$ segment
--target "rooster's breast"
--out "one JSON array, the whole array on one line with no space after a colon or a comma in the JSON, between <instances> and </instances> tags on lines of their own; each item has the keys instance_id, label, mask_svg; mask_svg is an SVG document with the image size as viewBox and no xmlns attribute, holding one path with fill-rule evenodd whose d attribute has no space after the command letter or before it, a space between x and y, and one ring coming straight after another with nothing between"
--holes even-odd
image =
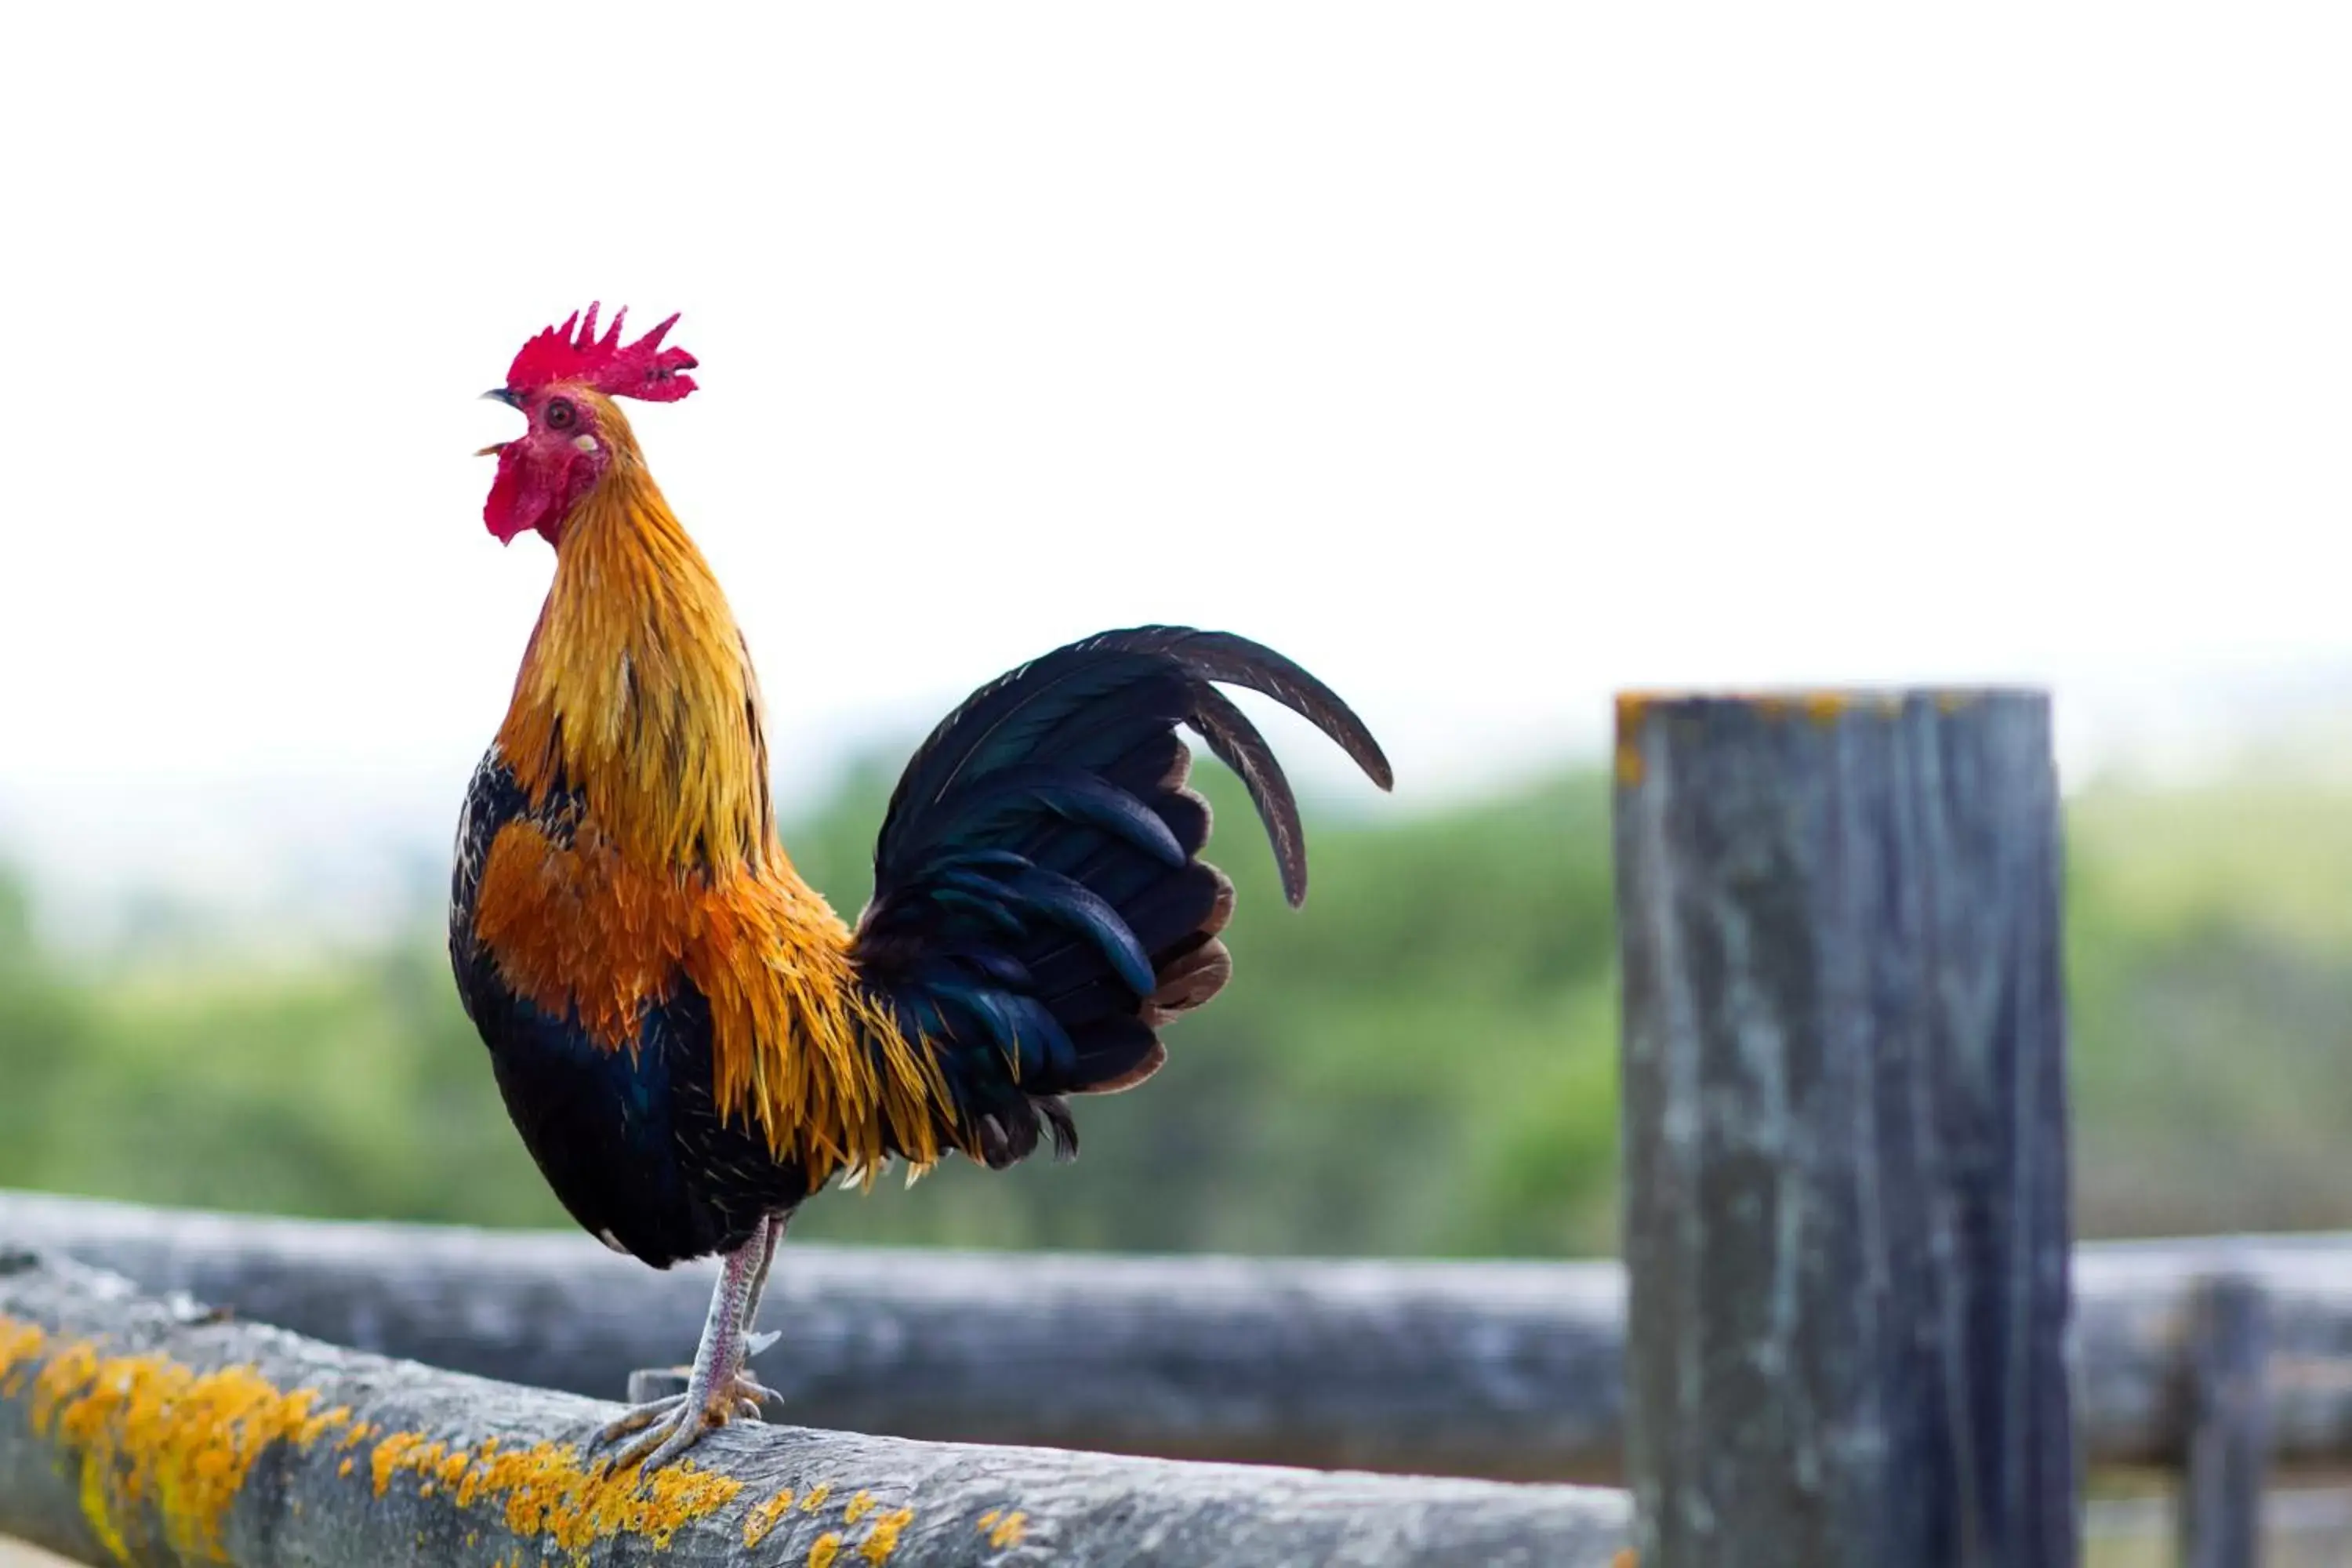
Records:
<instances>
[{"instance_id":1,"label":"rooster's breast","mask_svg":"<svg viewBox=\"0 0 2352 1568\"><path fill-rule=\"evenodd\" d=\"M557 790L534 804L494 748L477 770L460 822L451 892L449 945L458 994L487 1046L509 1116L558 1198L583 1228L656 1267L742 1245L766 1215L793 1207L806 1193L803 1173L714 1109L710 1010L701 992L680 972L658 894L676 880L635 876L613 861L576 794Z\"/></svg>"}]
</instances>

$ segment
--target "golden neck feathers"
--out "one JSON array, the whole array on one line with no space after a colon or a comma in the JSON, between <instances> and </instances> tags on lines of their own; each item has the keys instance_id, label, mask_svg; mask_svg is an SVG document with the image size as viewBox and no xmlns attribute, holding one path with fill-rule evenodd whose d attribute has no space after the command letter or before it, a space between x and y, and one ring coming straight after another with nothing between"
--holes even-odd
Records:
<instances>
[{"instance_id":1,"label":"golden neck feathers","mask_svg":"<svg viewBox=\"0 0 2352 1568\"><path fill-rule=\"evenodd\" d=\"M745 643L714 574L667 503L616 411L602 426L614 449L606 472L574 507L562 532L555 576L520 669L498 743L526 793L537 801L557 787L581 792L587 810L621 853L642 866L690 868L719 880L780 858L771 801L761 696Z\"/></svg>"},{"instance_id":2,"label":"golden neck feathers","mask_svg":"<svg viewBox=\"0 0 2352 1568\"><path fill-rule=\"evenodd\" d=\"M500 829L488 850L472 924L506 984L551 1016L571 1016L600 1049L635 1050L646 1012L690 983L709 1005L712 1100L725 1117L746 1119L816 1184L846 1167L870 1173L894 1148L919 1168L939 1158L940 1118L953 1118L940 1070L859 982L845 922L793 870L775 834L759 687L741 636L714 575L655 485L621 416L600 400L600 434L611 442L611 462L563 522L555 574L495 747L532 810Z\"/></svg>"}]
</instances>

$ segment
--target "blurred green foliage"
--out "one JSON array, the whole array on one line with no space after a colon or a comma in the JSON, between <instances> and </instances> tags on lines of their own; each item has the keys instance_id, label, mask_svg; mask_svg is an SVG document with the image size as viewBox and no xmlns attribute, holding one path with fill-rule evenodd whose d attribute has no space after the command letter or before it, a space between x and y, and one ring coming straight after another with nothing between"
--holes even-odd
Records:
<instances>
[{"instance_id":1,"label":"blurred green foliage","mask_svg":"<svg viewBox=\"0 0 2352 1568\"><path fill-rule=\"evenodd\" d=\"M867 1199L832 1195L809 1208L803 1229L836 1237L981 1245L1336 1253L1558 1255L1607 1250L1613 1244L1616 1095L1606 783L1578 772L1493 801L1399 824L1364 825L1310 812L1315 889L1304 912L1285 910L1244 801L1222 775L1204 780L1224 821L1220 858L1239 883L1235 982L1215 1006L1171 1032L1171 1064L1141 1092L1080 1103L1085 1157L991 1177L956 1163L908 1191L887 1178ZM436 931L307 968L70 965L39 948L22 890L0 881L0 1184L280 1213L520 1224L565 1224L506 1122L479 1045L452 995ZM2071 805L2069 904L2080 1205L2088 1235L2352 1225L2352 1190L2340 1179L2352 1109L2352 803L2319 786L2241 784L2187 792L2090 791ZM887 777L867 771L787 837L802 867L847 911L859 907Z\"/></svg>"}]
</instances>

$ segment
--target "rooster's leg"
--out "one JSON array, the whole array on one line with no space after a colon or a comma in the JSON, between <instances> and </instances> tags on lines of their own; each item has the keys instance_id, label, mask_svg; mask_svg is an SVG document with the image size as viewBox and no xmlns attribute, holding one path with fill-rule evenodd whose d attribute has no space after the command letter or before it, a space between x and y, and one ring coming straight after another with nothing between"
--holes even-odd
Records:
<instances>
[{"instance_id":1,"label":"rooster's leg","mask_svg":"<svg viewBox=\"0 0 2352 1568\"><path fill-rule=\"evenodd\" d=\"M780 1331L756 1332L756 1320L774 1259L792 1215L791 1210L769 1216L763 1226L761 1236L754 1238L754 1245L764 1243L761 1260L753 1277L740 1319L743 1338L741 1358L746 1361L771 1347L780 1337Z\"/></svg>"},{"instance_id":2,"label":"rooster's leg","mask_svg":"<svg viewBox=\"0 0 2352 1568\"><path fill-rule=\"evenodd\" d=\"M687 1451L709 1427L723 1425L739 1415L756 1413L759 1401L774 1395L744 1372L746 1308L772 1256L777 1227L772 1221L743 1247L724 1258L685 1392L638 1405L605 1426L595 1439L600 1446L634 1434L641 1434L614 1459L616 1469L642 1462L647 1470L659 1468Z\"/></svg>"}]
</instances>

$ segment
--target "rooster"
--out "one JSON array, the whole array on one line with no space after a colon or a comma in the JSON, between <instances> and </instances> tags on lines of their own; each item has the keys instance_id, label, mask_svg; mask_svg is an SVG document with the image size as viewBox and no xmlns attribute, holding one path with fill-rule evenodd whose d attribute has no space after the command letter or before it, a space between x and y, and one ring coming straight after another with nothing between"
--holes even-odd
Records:
<instances>
[{"instance_id":1,"label":"rooster","mask_svg":"<svg viewBox=\"0 0 2352 1568\"><path fill-rule=\"evenodd\" d=\"M921 1171L952 1152L1002 1170L1049 1141L1059 1157L1078 1147L1067 1097L1133 1088L1162 1065L1161 1026L1211 999L1227 981L1231 881L1199 857L1211 829L1207 805L1188 788L1187 727L1242 778L1262 817L1291 904L1306 892L1305 848L1295 798L1269 746L1218 683L1263 692L1313 721L1385 790L1391 771L1366 725L1320 681L1276 652L1235 636L1163 626L1106 633L1063 647L983 686L937 726L905 767L878 834L872 900L852 928L793 870L774 826L760 689L745 643L714 575L665 500L615 398L671 402L695 391L694 357L663 342L677 316L625 345L619 312L600 337L595 305L529 340L491 394L528 419L523 435L500 444L484 521L501 543L535 531L555 549L555 572L498 734L472 779L458 828L448 936L457 985L522 1140L569 1214L610 1247L658 1268L717 1253L723 1264L683 1394L632 1407L598 1436L620 1466L656 1469L772 1394L747 1371L759 1299L790 1216L827 1182L866 1180L895 1159Z\"/></svg>"}]
</instances>

